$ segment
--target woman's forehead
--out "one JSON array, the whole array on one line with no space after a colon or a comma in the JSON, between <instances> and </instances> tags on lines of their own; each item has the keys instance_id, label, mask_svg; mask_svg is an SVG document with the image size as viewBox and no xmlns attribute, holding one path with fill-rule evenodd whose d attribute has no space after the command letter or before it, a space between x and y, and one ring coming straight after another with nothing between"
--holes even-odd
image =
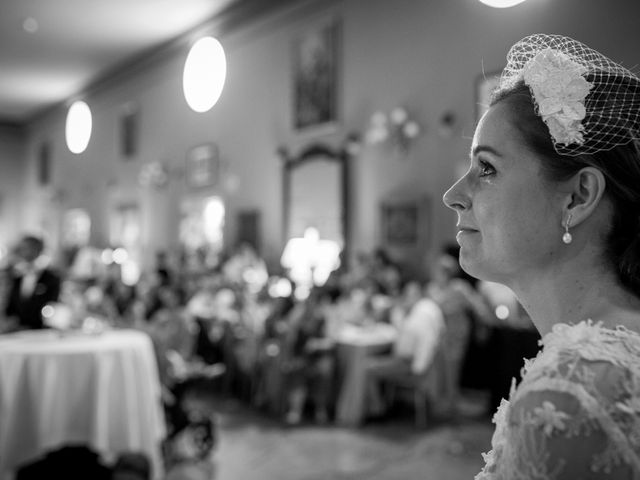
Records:
<instances>
[{"instance_id":1,"label":"woman's forehead","mask_svg":"<svg viewBox=\"0 0 640 480\"><path fill-rule=\"evenodd\" d=\"M484 151L490 153L493 157L497 157L508 161L512 159L527 158L527 160L536 160L536 155L531 151L531 147L526 143L522 134L516 125L517 117L506 102L501 102L492 106L481 119L476 129L471 147L471 156L478 154Z\"/></svg>"}]
</instances>

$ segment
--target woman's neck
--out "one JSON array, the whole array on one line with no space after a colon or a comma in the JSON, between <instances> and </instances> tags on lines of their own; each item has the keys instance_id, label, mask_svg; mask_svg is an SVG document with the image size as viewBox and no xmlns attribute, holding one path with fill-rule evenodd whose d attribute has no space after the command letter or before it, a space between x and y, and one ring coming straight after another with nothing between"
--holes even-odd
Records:
<instances>
[{"instance_id":1,"label":"woman's neck","mask_svg":"<svg viewBox=\"0 0 640 480\"><path fill-rule=\"evenodd\" d=\"M554 268L552 272L541 273L537 275L529 275L514 285L510 285L541 335L548 333L556 322L574 324L584 320L591 319L611 328L621 325L640 332L640 299L621 285L615 272L600 265L584 265L582 269L573 265Z\"/></svg>"}]
</instances>

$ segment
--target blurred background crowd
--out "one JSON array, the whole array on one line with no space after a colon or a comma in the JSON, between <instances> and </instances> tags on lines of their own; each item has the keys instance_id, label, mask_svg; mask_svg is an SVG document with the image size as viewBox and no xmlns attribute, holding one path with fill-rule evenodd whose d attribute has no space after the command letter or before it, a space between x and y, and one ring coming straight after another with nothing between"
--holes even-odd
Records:
<instances>
[{"instance_id":1,"label":"blurred background crowd","mask_svg":"<svg viewBox=\"0 0 640 480\"><path fill-rule=\"evenodd\" d=\"M92 256L78 250L65 267L49 262L41 239L26 235L6 258L3 270L3 332L47 328L95 333L110 329L136 329L149 335L154 345L167 424L166 457L169 462L185 457L206 457L216 445L215 408L207 404L206 391L232 396L291 425L310 422L356 426L386 415L392 406L404 401L403 391L409 390L419 395L405 407L415 410L416 422L422 426L433 416L455 423L466 393L484 393L486 416L493 412L499 400L507 394L512 377L518 377L522 358L536 355L538 335L511 292L501 285L475 281L459 269L456 246L444 246L429 266L427 278L413 278L382 249L360 253L352 266L339 265L322 284L297 285L286 272L270 273L265 262L248 243L223 254L216 266L197 272L180 267L180 262L163 252L157 253L154 268L142 273L135 285L123 281L120 265L102 251L97 269L79 265Z\"/></svg>"}]
</instances>

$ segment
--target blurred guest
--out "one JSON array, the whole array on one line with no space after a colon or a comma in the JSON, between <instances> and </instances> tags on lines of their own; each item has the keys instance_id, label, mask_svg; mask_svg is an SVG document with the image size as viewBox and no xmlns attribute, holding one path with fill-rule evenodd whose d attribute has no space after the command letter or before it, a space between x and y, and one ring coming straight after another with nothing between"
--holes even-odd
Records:
<instances>
[{"instance_id":1,"label":"blurred guest","mask_svg":"<svg viewBox=\"0 0 640 480\"><path fill-rule=\"evenodd\" d=\"M171 267L170 267L167 253L164 251L157 251L155 257L155 271L159 284L165 286L174 284L174 276Z\"/></svg>"},{"instance_id":2,"label":"blurred guest","mask_svg":"<svg viewBox=\"0 0 640 480\"><path fill-rule=\"evenodd\" d=\"M258 254L252 245L248 243L241 243L230 257L223 265L222 269L226 279L235 285L241 285L248 284L254 291L258 291L266 284L268 277L267 267L265 262Z\"/></svg>"},{"instance_id":3,"label":"blurred guest","mask_svg":"<svg viewBox=\"0 0 640 480\"><path fill-rule=\"evenodd\" d=\"M431 270L431 278L425 289L426 295L437 303L441 309L446 323L446 333L445 337L447 357L451 370L453 386L457 389L464 359L471 340L471 332L475 331L474 322L480 321L486 323L492 314L488 304L482 295L477 292L468 281L459 275L460 269L457 259L446 253L442 253L433 263Z\"/></svg>"},{"instance_id":4,"label":"blurred guest","mask_svg":"<svg viewBox=\"0 0 640 480\"><path fill-rule=\"evenodd\" d=\"M193 358L196 334L196 327L185 313L182 306L179 292L173 287L165 285L158 288L159 305L144 328L150 336L154 344L159 364L159 368L162 384L170 388L185 375L188 363Z\"/></svg>"},{"instance_id":5,"label":"blurred guest","mask_svg":"<svg viewBox=\"0 0 640 480\"><path fill-rule=\"evenodd\" d=\"M327 336L327 327L325 305L331 301L329 292L320 288L314 288L307 299L294 307L290 315L290 329L286 344L286 356L283 367L286 375L287 403L288 408L285 419L290 424L296 424L300 422L307 399L311 398L315 411L315 420L320 423L326 423L328 419L328 413L334 369L334 341Z\"/></svg>"},{"instance_id":6,"label":"blurred guest","mask_svg":"<svg viewBox=\"0 0 640 480\"><path fill-rule=\"evenodd\" d=\"M446 327L444 317L440 308L435 301L415 293L423 288L416 282L409 282L405 287L405 304L403 308L405 314L401 315L402 310L396 309L393 316L394 322L398 329L398 334L393 346L391 354L368 357L366 372L371 402L369 411L374 414L379 414L383 412L385 407L381 402L378 387L388 378L407 376L419 377L426 373L435 357L437 350L441 345Z\"/></svg>"},{"instance_id":7,"label":"blurred guest","mask_svg":"<svg viewBox=\"0 0 640 480\"><path fill-rule=\"evenodd\" d=\"M371 276L379 286L381 293L388 295L398 295L400 292L402 278L400 268L391 258L384 248L376 248L372 254L371 260L370 271Z\"/></svg>"},{"instance_id":8,"label":"blurred guest","mask_svg":"<svg viewBox=\"0 0 640 480\"><path fill-rule=\"evenodd\" d=\"M217 431L214 415L210 411L200 408L203 400L213 385L211 380L220 377L226 370L221 364L208 365L194 355L196 328L189 316L185 313L179 289L168 285L160 285L157 292L159 304L144 328L149 334L153 342L159 367L168 432L164 447L167 460L171 464L188 460L201 460L207 457L215 448ZM205 400L210 404L210 397Z\"/></svg>"},{"instance_id":9,"label":"blurred guest","mask_svg":"<svg viewBox=\"0 0 640 480\"><path fill-rule=\"evenodd\" d=\"M58 301L61 287L61 276L56 270L50 267L48 258L43 255L44 247L44 242L41 238L31 235L25 235L20 240L15 249L16 260L9 272L9 287L8 296L5 306L5 314L13 327L20 329L39 329L44 327L42 312L43 307L49 303Z\"/></svg>"}]
</instances>

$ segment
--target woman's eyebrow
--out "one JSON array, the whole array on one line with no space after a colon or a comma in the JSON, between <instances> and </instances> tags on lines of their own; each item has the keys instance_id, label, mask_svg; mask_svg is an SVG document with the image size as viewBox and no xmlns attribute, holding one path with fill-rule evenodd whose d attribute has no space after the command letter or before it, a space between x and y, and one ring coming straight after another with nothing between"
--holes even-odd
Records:
<instances>
[{"instance_id":1,"label":"woman's eyebrow","mask_svg":"<svg viewBox=\"0 0 640 480\"><path fill-rule=\"evenodd\" d=\"M477 146L473 147L470 153L471 157L473 157L479 154L479 153L486 152L491 154L497 157L502 157L502 154L501 154L493 148L489 146L485 145L475 145Z\"/></svg>"}]
</instances>

